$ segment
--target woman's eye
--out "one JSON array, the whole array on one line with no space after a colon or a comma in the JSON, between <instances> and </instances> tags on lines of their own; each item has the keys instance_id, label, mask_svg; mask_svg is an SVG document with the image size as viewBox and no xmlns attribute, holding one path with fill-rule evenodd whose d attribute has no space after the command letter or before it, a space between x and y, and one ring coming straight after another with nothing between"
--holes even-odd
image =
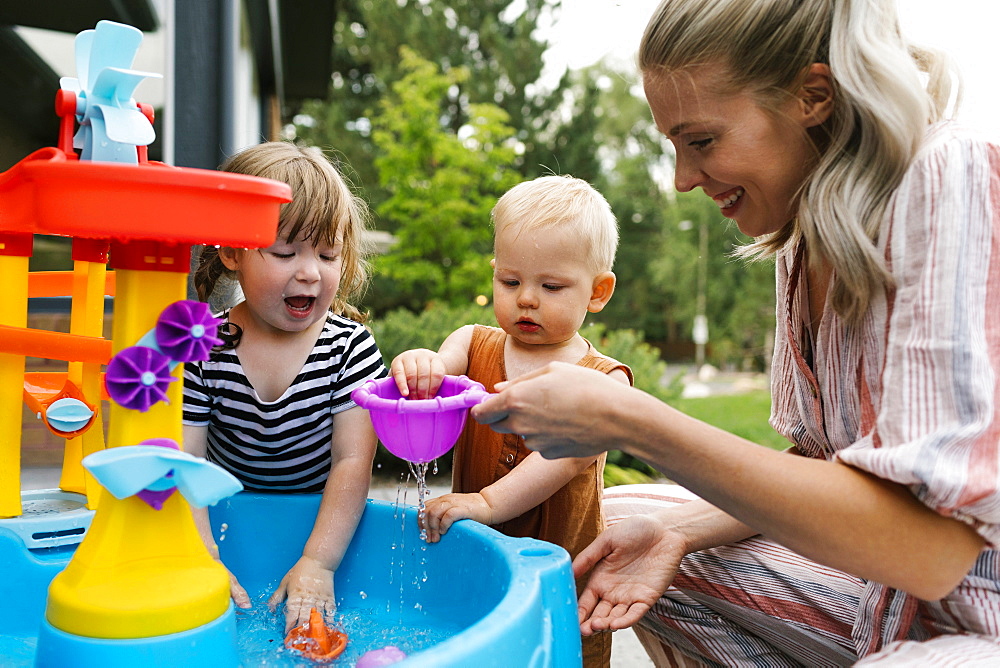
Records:
<instances>
[{"instance_id":1,"label":"woman's eye","mask_svg":"<svg viewBox=\"0 0 1000 668\"><path fill-rule=\"evenodd\" d=\"M706 139L694 140L688 143L688 145L696 150L702 150L708 146L713 140L710 138L704 138Z\"/></svg>"}]
</instances>

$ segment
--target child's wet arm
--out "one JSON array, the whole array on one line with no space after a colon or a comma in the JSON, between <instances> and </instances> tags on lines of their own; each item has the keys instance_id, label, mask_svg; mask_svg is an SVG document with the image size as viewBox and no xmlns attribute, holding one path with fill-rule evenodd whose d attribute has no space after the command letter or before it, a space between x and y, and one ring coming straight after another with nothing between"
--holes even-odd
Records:
<instances>
[{"instance_id":1,"label":"child's wet arm","mask_svg":"<svg viewBox=\"0 0 1000 668\"><path fill-rule=\"evenodd\" d=\"M547 460L534 451L520 463L509 473L482 490L481 494L491 509L493 523L497 524L514 518L541 504L596 461L597 457L567 458Z\"/></svg>"},{"instance_id":2,"label":"child's wet arm","mask_svg":"<svg viewBox=\"0 0 1000 668\"><path fill-rule=\"evenodd\" d=\"M439 348L438 353L444 363L446 375L462 375L468 371L469 361L469 349L471 344L474 325L466 325L456 330L446 338Z\"/></svg>"},{"instance_id":3,"label":"child's wet arm","mask_svg":"<svg viewBox=\"0 0 1000 668\"><path fill-rule=\"evenodd\" d=\"M376 439L367 410L355 407L334 416L334 435L331 442L332 463L330 473L326 482L312 532L303 549L303 556L312 559L332 572L337 569L351 540L364 509L371 480L371 470L376 444Z\"/></svg>"},{"instance_id":4,"label":"child's wet arm","mask_svg":"<svg viewBox=\"0 0 1000 668\"><path fill-rule=\"evenodd\" d=\"M182 429L182 448L184 452L193 456L204 458L206 454L207 444L207 427L184 425ZM219 559L219 549L212 533L207 507L197 508L192 507L192 513L198 532L213 558Z\"/></svg>"}]
</instances>

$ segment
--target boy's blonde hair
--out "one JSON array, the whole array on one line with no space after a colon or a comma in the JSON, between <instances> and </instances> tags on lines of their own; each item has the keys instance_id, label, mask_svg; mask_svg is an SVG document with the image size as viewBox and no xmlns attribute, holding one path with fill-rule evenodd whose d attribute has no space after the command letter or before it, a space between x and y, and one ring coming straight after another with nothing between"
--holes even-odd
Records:
<instances>
[{"instance_id":1,"label":"boy's blonde hair","mask_svg":"<svg viewBox=\"0 0 1000 668\"><path fill-rule=\"evenodd\" d=\"M895 0L663 0L650 19L639 47L639 67L646 77L705 64L722 63L730 77L721 92L751 92L762 107L773 111L797 89L807 68L814 63L827 63L833 76L833 114L814 136L818 162L801 188L797 218L780 231L742 250L743 256L767 255L805 239L810 255L825 261L835 269L831 306L840 314L853 321L865 313L872 295L893 283L877 245L887 204L922 143L928 124L943 118L951 94L950 64L943 55L908 43L900 32Z\"/></svg>"},{"instance_id":2,"label":"boy's blonde hair","mask_svg":"<svg viewBox=\"0 0 1000 668\"><path fill-rule=\"evenodd\" d=\"M292 201L281 205L278 226L278 236L289 242L296 238L311 241L313 245L325 244L334 245L339 235L343 243L341 280L338 292L331 307L333 311L363 322L365 317L349 302L363 293L367 281L369 249L364 234L370 220L369 210L364 201L352 193L344 177L318 148L297 146L286 142L269 142L250 147L229 158L220 168L224 171L271 179L286 183L292 188ZM207 246L202 251L193 280L200 300L207 301L220 277L234 278L224 266L215 247Z\"/></svg>"},{"instance_id":3,"label":"boy's blonde hair","mask_svg":"<svg viewBox=\"0 0 1000 668\"><path fill-rule=\"evenodd\" d=\"M511 225L517 225L524 229L542 229L558 226L572 226L579 234L582 249L586 254L587 261L597 273L612 270L619 239L617 221L606 199L586 181L566 175L549 175L521 183L508 190L498 201L492 211L491 217L496 233Z\"/></svg>"}]
</instances>

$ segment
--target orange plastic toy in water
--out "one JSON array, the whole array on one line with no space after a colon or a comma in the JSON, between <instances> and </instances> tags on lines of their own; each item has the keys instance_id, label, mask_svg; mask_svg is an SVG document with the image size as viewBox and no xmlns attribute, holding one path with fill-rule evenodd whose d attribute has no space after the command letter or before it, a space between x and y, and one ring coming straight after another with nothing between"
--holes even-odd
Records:
<instances>
[{"instance_id":1,"label":"orange plastic toy in water","mask_svg":"<svg viewBox=\"0 0 1000 668\"><path fill-rule=\"evenodd\" d=\"M322 616L316 608L312 608L310 612L310 618L308 622L292 629L287 635L284 643L286 647L299 651L305 657L318 662L328 662L334 660L345 650L347 643L347 635L326 625Z\"/></svg>"}]
</instances>

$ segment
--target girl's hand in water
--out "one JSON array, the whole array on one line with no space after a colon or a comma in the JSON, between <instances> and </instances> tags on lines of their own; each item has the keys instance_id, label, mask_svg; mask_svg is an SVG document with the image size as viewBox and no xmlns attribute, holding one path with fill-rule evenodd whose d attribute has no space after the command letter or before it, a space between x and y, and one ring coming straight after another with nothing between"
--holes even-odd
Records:
<instances>
[{"instance_id":1,"label":"girl's hand in water","mask_svg":"<svg viewBox=\"0 0 1000 668\"><path fill-rule=\"evenodd\" d=\"M463 519L471 519L487 525L492 523L492 509L481 494L477 493L460 494L456 492L429 500L426 504L424 516L420 522L422 527L426 532L426 542L431 543L439 542L441 536L445 534L454 522Z\"/></svg>"},{"instance_id":2,"label":"girl's hand in water","mask_svg":"<svg viewBox=\"0 0 1000 668\"><path fill-rule=\"evenodd\" d=\"M435 397L446 373L446 368L440 354L428 349L416 349L402 352L394 358L390 366L390 370L401 396L417 399L426 399Z\"/></svg>"},{"instance_id":3,"label":"girl's hand in water","mask_svg":"<svg viewBox=\"0 0 1000 668\"><path fill-rule=\"evenodd\" d=\"M251 608L251 602L246 590L242 587L233 573L227 570L229 576L231 597L234 603L238 608L245 609ZM215 560L224 566L219 558Z\"/></svg>"},{"instance_id":4,"label":"girl's hand in water","mask_svg":"<svg viewBox=\"0 0 1000 668\"><path fill-rule=\"evenodd\" d=\"M313 558L302 556L282 579L277 589L267 602L272 612L287 597L285 604L285 633L309 620L310 609L314 607L322 614L324 618L329 620L337 609L334 600L333 571L326 568Z\"/></svg>"},{"instance_id":5,"label":"girl's hand in water","mask_svg":"<svg viewBox=\"0 0 1000 668\"><path fill-rule=\"evenodd\" d=\"M548 459L594 456L620 446L615 431L623 426L605 414L608 406L614 404L631 389L604 373L571 364L553 362L540 369L496 385L497 394L490 396L471 410L472 418L500 433L516 433L524 438L526 446Z\"/></svg>"}]
</instances>

